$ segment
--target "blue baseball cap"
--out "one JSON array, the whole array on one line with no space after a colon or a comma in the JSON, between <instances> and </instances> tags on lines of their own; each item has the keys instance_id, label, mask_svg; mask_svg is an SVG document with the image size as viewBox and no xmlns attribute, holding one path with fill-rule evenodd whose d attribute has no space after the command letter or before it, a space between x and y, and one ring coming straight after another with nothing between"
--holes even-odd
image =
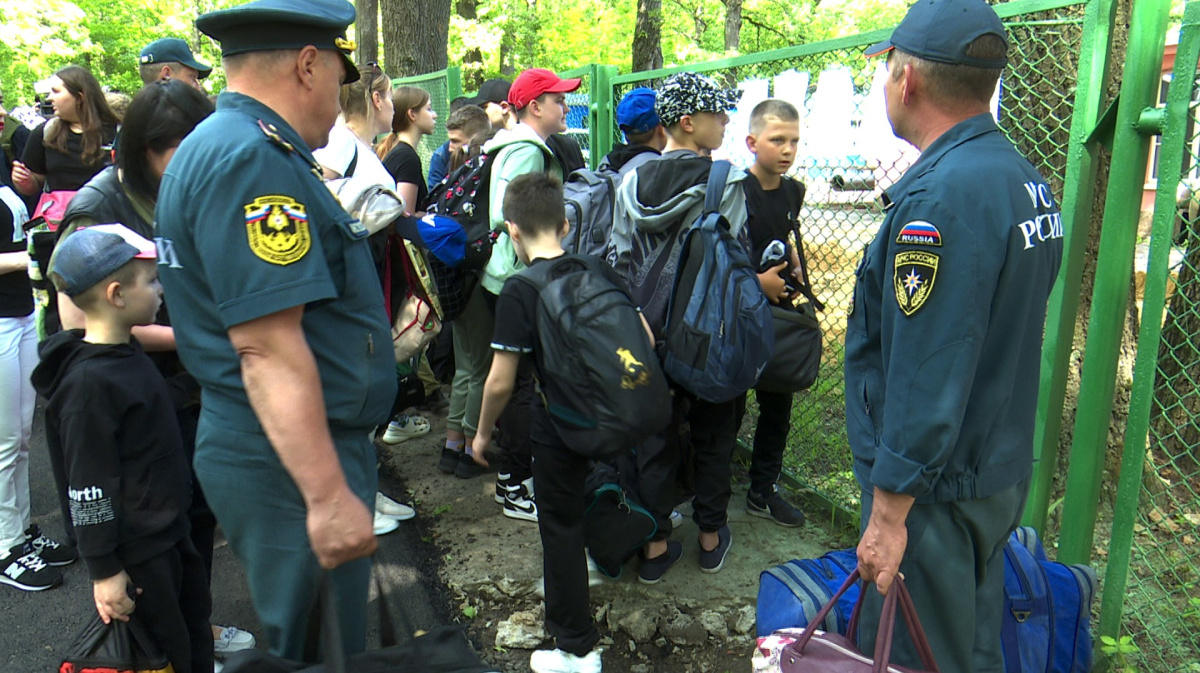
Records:
<instances>
[{"instance_id":1,"label":"blue baseball cap","mask_svg":"<svg viewBox=\"0 0 1200 673\"><path fill-rule=\"evenodd\" d=\"M869 47L865 52L868 57L879 55L894 49L929 61L991 69L1003 69L1007 63L1007 58L991 59L974 58L966 54L967 46L977 38L987 34L994 34L1007 41L1005 28L993 8L981 0L918 0L909 10L890 38Z\"/></svg>"},{"instance_id":2,"label":"blue baseball cap","mask_svg":"<svg viewBox=\"0 0 1200 673\"><path fill-rule=\"evenodd\" d=\"M62 281L58 288L70 297L76 297L100 282L134 259L156 259L155 244L120 224L102 224L79 229L67 236L58 243L50 261L50 271L60 277Z\"/></svg>"},{"instance_id":3,"label":"blue baseball cap","mask_svg":"<svg viewBox=\"0 0 1200 673\"><path fill-rule=\"evenodd\" d=\"M657 95L654 90L644 87L640 87L632 90L623 97L616 110L617 122L621 130L627 133L638 134L645 133L660 125L660 119L655 110L655 106Z\"/></svg>"},{"instance_id":4,"label":"blue baseball cap","mask_svg":"<svg viewBox=\"0 0 1200 673\"><path fill-rule=\"evenodd\" d=\"M350 57L356 47L355 42L346 38L346 29L355 19L355 6L346 0L257 0L240 6L208 12L196 19L196 28L220 42L223 57L248 52L287 49L300 49L308 45L337 52L341 57L345 66L344 84L356 81L360 78L359 70Z\"/></svg>"},{"instance_id":5,"label":"blue baseball cap","mask_svg":"<svg viewBox=\"0 0 1200 673\"><path fill-rule=\"evenodd\" d=\"M212 67L196 60L194 55L187 43L183 40L178 38L163 38L149 44L141 50L139 57L139 64L148 64L176 62L196 70L201 80L211 73Z\"/></svg>"}]
</instances>

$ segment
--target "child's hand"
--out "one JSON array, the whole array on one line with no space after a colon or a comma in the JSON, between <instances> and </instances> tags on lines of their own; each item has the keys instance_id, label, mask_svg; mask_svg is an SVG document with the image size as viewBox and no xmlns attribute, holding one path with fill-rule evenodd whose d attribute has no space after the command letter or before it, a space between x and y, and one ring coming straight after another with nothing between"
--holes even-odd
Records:
<instances>
[{"instance_id":1,"label":"child's hand","mask_svg":"<svg viewBox=\"0 0 1200 673\"><path fill-rule=\"evenodd\" d=\"M128 621L129 615L135 610L135 603L128 590L132 583L130 577L123 569L120 573L105 579L93 580L93 594L96 607L100 617L105 624L110 624L113 619ZM136 593L140 595L143 591L137 588Z\"/></svg>"},{"instance_id":2,"label":"child's hand","mask_svg":"<svg viewBox=\"0 0 1200 673\"><path fill-rule=\"evenodd\" d=\"M763 291L767 298L774 304L778 304L787 294L787 288L786 283L780 274L786 267L786 262L780 262L779 264L758 275Z\"/></svg>"},{"instance_id":3,"label":"child's hand","mask_svg":"<svg viewBox=\"0 0 1200 673\"><path fill-rule=\"evenodd\" d=\"M483 467L489 467L489 464L484 454L488 449L491 442L491 438L490 434L486 435L480 431L474 438L472 444L472 450L471 454L475 463Z\"/></svg>"}]
</instances>

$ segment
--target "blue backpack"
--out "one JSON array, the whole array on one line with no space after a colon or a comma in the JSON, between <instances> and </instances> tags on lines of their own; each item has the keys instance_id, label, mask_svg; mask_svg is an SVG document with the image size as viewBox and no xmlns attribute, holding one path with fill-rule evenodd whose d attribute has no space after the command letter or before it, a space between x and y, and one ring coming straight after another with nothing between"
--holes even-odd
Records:
<instances>
[{"instance_id":1,"label":"blue backpack","mask_svg":"<svg viewBox=\"0 0 1200 673\"><path fill-rule=\"evenodd\" d=\"M756 635L763 638L780 629L806 626L810 619L827 603L857 566L856 549L830 551L817 559L793 560L761 572L756 612ZM858 599L861 587L857 584L848 589L833 610L829 612L822 627L826 632L846 634L854 606Z\"/></svg>"},{"instance_id":2,"label":"blue backpack","mask_svg":"<svg viewBox=\"0 0 1200 673\"><path fill-rule=\"evenodd\" d=\"M1005 549L1005 611L1002 626L1002 642L1006 673L1086 673L1092 669L1093 656L1090 623L1091 606L1097 582L1095 571L1087 565L1067 565L1049 561L1034 528L1022 527L1013 533Z\"/></svg>"},{"instance_id":3,"label":"blue backpack","mask_svg":"<svg viewBox=\"0 0 1200 673\"><path fill-rule=\"evenodd\" d=\"M701 399L715 403L731 400L753 387L773 355L774 343L770 305L760 286L755 268L742 247L730 232L730 226L719 210L730 167L728 161L714 161L708 179L703 213L685 232L667 313L662 359L664 372L673 381Z\"/></svg>"}]
</instances>

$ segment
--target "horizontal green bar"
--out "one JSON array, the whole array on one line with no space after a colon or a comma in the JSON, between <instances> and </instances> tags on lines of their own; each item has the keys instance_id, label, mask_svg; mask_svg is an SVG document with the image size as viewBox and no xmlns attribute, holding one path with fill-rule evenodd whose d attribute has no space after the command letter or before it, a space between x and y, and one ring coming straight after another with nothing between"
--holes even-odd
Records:
<instances>
[{"instance_id":1,"label":"horizontal green bar","mask_svg":"<svg viewBox=\"0 0 1200 673\"><path fill-rule=\"evenodd\" d=\"M593 74L593 65L586 65L566 71L558 73L558 77L565 79L580 78L590 76Z\"/></svg>"},{"instance_id":2,"label":"horizontal green bar","mask_svg":"<svg viewBox=\"0 0 1200 673\"><path fill-rule=\"evenodd\" d=\"M448 74L448 69L444 69L438 71L405 77L393 79L393 84L413 84L421 82L446 78Z\"/></svg>"},{"instance_id":3,"label":"horizontal green bar","mask_svg":"<svg viewBox=\"0 0 1200 673\"><path fill-rule=\"evenodd\" d=\"M836 50L867 46L883 40L891 35L893 28L886 28L856 35L711 61L699 64L675 66L651 71L635 72L613 78L610 82L615 86L662 78L681 72L709 72L809 56ZM1047 11L1086 3L1079 0L1020 0L993 6L1002 19L1038 12Z\"/></svg>"},{"instance_id":4,"label":"horizontal green bar","mask_svg":"<svg viewBox=\"0 0 1200 673\"><path fill-rule=\"evenodd\" d=\"M1068 25L1080 25L1084 23L1084 18L1063 18L1065 19L1043 20L1020 21L1012 22L1004 22L1007 27L1019 26L1045 26Z\"/></svg>"}]
</instances>

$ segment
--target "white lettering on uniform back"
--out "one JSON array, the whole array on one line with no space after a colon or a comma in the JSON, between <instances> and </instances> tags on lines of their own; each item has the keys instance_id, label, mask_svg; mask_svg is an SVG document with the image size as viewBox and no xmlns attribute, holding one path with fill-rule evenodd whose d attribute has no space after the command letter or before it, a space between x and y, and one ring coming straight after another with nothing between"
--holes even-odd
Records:
<instances>
[{"instance_id":1,"label":"white lettering on uniform back","mask_svg":"<svg viewBox=\"0 0 1200 673\"><path fill-rule=\"evenodd\" d=\"M178 259L173 242L169 239L156 236L154 240L157 254L157 264L179 269L183 268Z\"/></svg>"},{"instance_id":2,"label":"white lettering on uniform back","mask_svg":"<svg viewBox=\"0 0 1200 673\"><path fill-rule=\"evenodd\" d=\"M1021 231L1025 241L1024 251L1035 247L1037 242L1055 239L1061 239L1063 235L1063 227L1060 213L1056 211L1048 213L1039 214L1036 218L1022 222L1016 225Z\"/></svg>"}]
</instances>

